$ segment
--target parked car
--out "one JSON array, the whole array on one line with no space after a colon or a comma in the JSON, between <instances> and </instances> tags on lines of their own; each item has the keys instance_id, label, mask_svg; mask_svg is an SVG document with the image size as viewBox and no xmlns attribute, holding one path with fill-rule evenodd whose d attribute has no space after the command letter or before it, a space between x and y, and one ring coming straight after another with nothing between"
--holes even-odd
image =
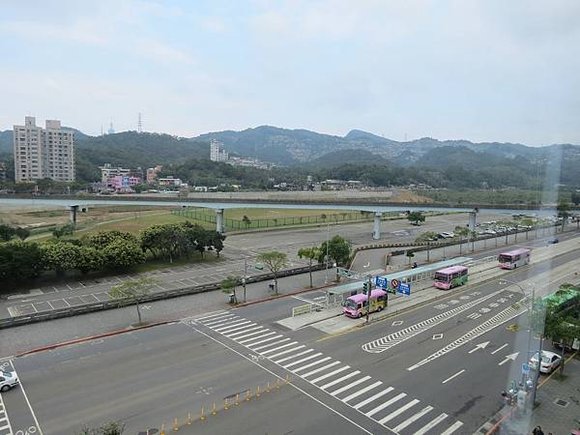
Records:
<instances>
[{"instance_id":1,"label":"parked car","mask_svg":"<svg viewBox=\"0 0 580 435\"><path fill-rule=\"evenodd\" d=\"M3 392L7 391L12 388L18 385L19 381L18 377L14 374L6 371L1 371L0 374L0 391Z\"/></svg>"},{"instance_id":2,"label":"parked car","mask_svg":"<svg viewBox=\"0 0 580 435\"><path fill-rule=\"evenodd\" d=\"M559 243L559 239L557 238L551 238L553 239L549 239L547 243L550 244L555 244Z\"/></svg>"},{"instance_id":3,"label":"parked car","mask_svg":"<svg viewBox=\"0 0 580 435\"><path fill-rule=\"evenodd\" d=\"M540 372L542 373L549 374L554 370L559 367L562 361L562 357L554 352L546 351L542 351L542 357L540 367ZM530 366L536 370L538 366L538 353L536 352L530 360Z\"/></svg>"},{"instance_id":4,"label":"parked car","mask_svg":"<svg viewBox=\"0 0 580 435\"><path fill-rule=\"evenodd\" d=\"M443 238L454 238L455 236L455 234L451 232L442 232L438 234L438 237Z\"/></svg>"}]
</instances>

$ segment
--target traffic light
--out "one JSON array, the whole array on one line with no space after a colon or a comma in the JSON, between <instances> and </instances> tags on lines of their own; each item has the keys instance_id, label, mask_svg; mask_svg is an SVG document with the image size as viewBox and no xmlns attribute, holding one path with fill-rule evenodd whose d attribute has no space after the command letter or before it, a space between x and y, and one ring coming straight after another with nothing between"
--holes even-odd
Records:
<instances>
[{"instance_id":1,"label":"traffic light","mask_svg":"<svg viewBox=\"0 0 580 435\"><path fill-rule=\"evenodd\" d=\"M368 292L369 294L370 287L370 283L368 281L364 281L363 284L363 293L367 294Z\"/></svg>"}]
</instances>

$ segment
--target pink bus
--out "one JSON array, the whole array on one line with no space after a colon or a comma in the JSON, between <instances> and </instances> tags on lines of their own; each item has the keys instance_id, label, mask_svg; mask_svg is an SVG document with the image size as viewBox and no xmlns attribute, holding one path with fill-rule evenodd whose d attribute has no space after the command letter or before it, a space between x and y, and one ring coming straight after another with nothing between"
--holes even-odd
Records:
<instances>
[{"instance_id":1,"label":"pink bus","mask_svg":"<svg viewBox=\"0 0 580 435\"><path fill-rule=\"evenodd\" d=\"M433 285L437 288L441 289L448 290L457 286L464 285L468 280L468 268L464 266L452 266L440 270L435 272L434 281Z\"/></svg>"},{"instance_id":2,"label":"pink bus","mask_svg":"<svg viewBox=\"0 0 580 435\"><path fill-rule=\"evenodd\" d=\"M348 297L343 304L343 312L346 316L354 318L359 318L367 314L367 295L361 293ZM388 299L387 292L381 289L375 289L371 291L370 304L370 312L379 311L387 307Z\"/></svg>"},{"instance_id":3,"label":"pink bus","mask_svg":"<svg viewBox=\"0 0 580 435\"><path fill-rule=\"evenodd\" d=\"M511 251L499 254L498 259L499 263L499 267L503 269L514 269L520 266L528 265L530 261L531 250L526 248L520 248Z\"/></svg>"}]
</instances>

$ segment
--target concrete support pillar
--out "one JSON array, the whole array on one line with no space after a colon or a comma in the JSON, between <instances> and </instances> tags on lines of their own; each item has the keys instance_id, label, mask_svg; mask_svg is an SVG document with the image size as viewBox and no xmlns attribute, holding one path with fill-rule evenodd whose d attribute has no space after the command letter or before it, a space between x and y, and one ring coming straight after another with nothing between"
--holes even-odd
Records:
<instances>
[{"instance_id":1,"label":"concrete support pillar","mask_svg":"<svg viewBox=\"0 0 580 435\"><path fill-rule=\"evenodd\" d=\"M223 218L224 209L216 209L216 231L221 234L225 233Z\"/></svg>"},{"instance_id":2,"label":"concrete support pillar","mask_svg":"<svg viewBox=\"0 0 580 435\"><path fill-rule=\"evenodd\" d=\"M382 213L380 212L375 212L374 220L373 235L373 240L379 240L381 235L381 231L380 228Z\"/></svg>"},{"instance_id":3,"label":"concrete support pillar","mask_svg":"<svg viewBox=\"0 0 580 435\"><path fill-rule=\"evenodd\" d=\"M79 207L78 205L74 205L69 207L70 212L69 215L70 223L74 226L76 226L77 216L77 214Z\"/></svg>"},{"instance_id":4,"label":"concrete support pillar","mask_svg":"<svg viewBox=\"0 0 580 435\"><path fill-rule=\"evenodd\" d=\"M473 211L469 212L469 222L468 226L471 231L475 231L476 227L476 211Z\"/></svg>"}]
</instances>

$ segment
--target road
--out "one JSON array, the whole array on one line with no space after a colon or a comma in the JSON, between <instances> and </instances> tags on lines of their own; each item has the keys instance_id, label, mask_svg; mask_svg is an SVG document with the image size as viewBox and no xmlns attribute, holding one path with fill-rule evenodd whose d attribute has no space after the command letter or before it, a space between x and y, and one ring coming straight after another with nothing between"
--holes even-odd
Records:
<instances>
[{"instance_id":1,"label":"road","mask_svg":"<svg viewBox=\"0 0 580 435\"><path fill-rule=\"evenodd\" d=\"M306 266L307 260L297 258L297 252L301 247L319 245L329 238L339 235L350 241L354 247L376 242L371 239L371 223L364 223L301 229L291 229L253 233L244 233L227 236L225 247L219 259L168 268L151 273L158 282L153 291L165 291L219 282L227 275L235 274L241 276L245 274L250 276L262 273L254 268L256 255L269 250L277 250L288 254L289 267ZM42 285L30 291L11 294L0 298L0 318L7 318L44 312L87 304L108 301L108 292L112 286L126 280L135 279L133 274L94 279L74 280L52 285ZM428 217L425 225L420 227L412 226L406 219L386 221L382 223L383 234L380 242L401 243L413 241L417 235L426 231L452 231L457 225L466 225L467 214L452 214L447 215ZM371 271L385 268L386 250L361 251L357 257L352 269L360 271ZM439 256L451 257L468 251L468 244L440 249ZM475 245L476 251L507 243L503 236L494 240L480 241ZM402 267L409 261L403 255L392 257L390 267ZM508 217L496 214L481 214L480 220L496 220ZM418 253L414 261L427 262L426 253ZM512 243L516 242L516 235L509 235L507 242ZM520 243L528 238L520 233L519 237ZM329 276L325 275L326 282Z\"/></svg>"},{"instance_id":2,"label":"road","mask_svg":"<svg viewBox=\"0 0 580 435\"><path fill-rule=\"evenodd\" d=\"M15 369L21 378L22 386L1 395L14 433L36 425L36 418L44 434L73 433L84 424L96 425L117 418L126 424L129 434L178 424L182 433L396 433L401 434L472 433L502 405L499 393L513 380L519 380L522 364L537 345L526 329L525 304L516 304L524 296L516 286L497 286L500 275L520 283L524 289L529 281L537 284L539 295L563 281L579 281L573 272L579 264L575 250L550 256L550 248L542 248L544 261L510 272L498 271L497 277L482 283L473 283L449 293L448 297L369 325L338 334L328 334L314 325L292 331L277 323L299 299L287 298L245 307L190 316L167 325L29 355L6 362L8 370ZM301 295L305 299L320 297L320 291ZM561 247L575 246L575 238ZM215 401L218 414L210 415ZM188 412L195 421L187 426ZM206 419L201 423L202 407Z\"/></svg>"}]
</instances>

